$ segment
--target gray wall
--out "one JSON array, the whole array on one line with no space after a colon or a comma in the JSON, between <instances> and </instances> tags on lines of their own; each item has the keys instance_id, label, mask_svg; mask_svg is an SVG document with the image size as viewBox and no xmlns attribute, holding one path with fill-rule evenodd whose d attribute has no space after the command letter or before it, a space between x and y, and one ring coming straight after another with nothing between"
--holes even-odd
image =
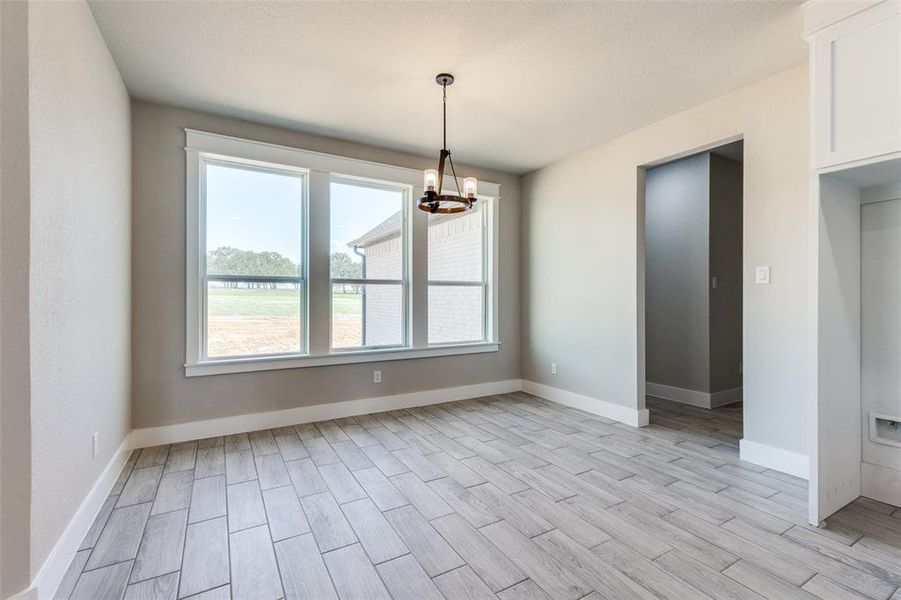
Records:
<instances>
[{"instance_id":1,"label":"gray wall","mask_svg":"<svg viewBox=\"0 0 901 600\"><path fill-rule=\"evenodd\" d=\"M31 190L30 297L32 469L32 518L31 575L35 574L130 429L130 284L131 280L130 207L130 104L126 90L89 9L85 2L34 2L29 7L30 88L29 101ZM92 433L99 432L99 455L92 459Z\"/></svg>"},{"instance_id":2,"label":"gray wall","mask_svg":"<svg viewBox=\"0 0 901 600\"><path fill-rule=\"evenodd\" d=\"M707 152L647 170L645 181L645 276L646 382L706 393L740 387L742 273L742 174L739 162ZM718 277L717 289L712 287L712 277Z\"/></svg>"},{"instance_id":3,"label":"gray wall","mask_svg":"<svg viewBox=\"0 0 901 600\"><path fill-rule=\"evenodd\" d=\"M646 335L646 378L648 382L703 392L710 392L710 300L709 287L710 265L709 244L710 214L710 155L706 153L647 170L645 182L645 254L646 266L645 319Z\"/></svg>"},{"instance_id":4,"label":"gray wall","mask_svg":"<svg viewBox=\"0 0 901 600\"><path fill-rule=\"evenodd\" d=\"M808 155L808 64L803 64L532 172L523 178L523 378L630 408L643 408L644 289L639 273L644 273L640 219L641 167L696 153L740 136L744 138L743 232L743 287L744 435L748 441L806 455L807 409L810 397L809 379L812 363L808 345L814 325L810 311L809 252L810 189ZM754 265L771 265L771 285L753 286ZM558 375L551 375L550 362L558 362Z\"/></svg>"},{"instance_id":5,"label":"gray wall","mask_svg":"<svg viewBox=\"0 0 901 600\"><path fill-rule=\"evenodd\" d=\"M497 353L235 374L188 378L184 376L185 346L185 127L418 169L434 165L433 157L418 157L382 149L196 112L138 101L132 103L133 175L133 346L133 426L139 428L354 399L518 378L520 374L519 235L519 177L477 169L471 170L480 178L501 184L500 217L500 328L501 350ZM384 383L372 384L372 369L381 368Z\"/></svg>"},{"instance_id":6,"label":"gray wall","mask_svg":"<svg viewBox=\"0 0 901 600\"><path fill-rule=\"evenodd\" d=\"M739 364L742 360L742 186L743 180L742 163L712 154L710 160L710 276L718 278L718 288L710 290L710 393L741 387L741 378Z\"/></svg>"},{"instance_id":7,"label":"gray wall","mask_svg":"<svg viewBox=\"0 0 901 600\"><path fill-rule=\"evenodd\" d=\"M0 598L5 598L28 586L30 579L30 556L27 550L30 533L31 439L28 309L29 206L28 103L28 4L24 2L0 2L0 483Z\"/></svg>"}]
</instances>

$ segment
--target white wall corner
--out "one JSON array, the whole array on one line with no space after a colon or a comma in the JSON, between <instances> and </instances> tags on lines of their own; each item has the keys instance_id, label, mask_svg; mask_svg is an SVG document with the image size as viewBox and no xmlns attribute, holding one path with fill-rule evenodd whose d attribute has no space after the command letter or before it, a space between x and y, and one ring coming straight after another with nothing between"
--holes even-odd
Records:
<instances>
[{"instance_id":1,"label":"white wall corner","mask_svg":"<svg viewBox=\"0 0 901 600\"><path fill-rule=\"evenodd\" d=\"M254 413L157 427L137 429L132 432L134 447L139 448L162 444L173 443L244 432L361 415L507 393L521 390L521 379L513 379L500 381L430 390L386 396L343 401L274 411Z\"/></svg>"},{"instance_id":2,"label":"white wall corner","mask_svg":"<svg viewBox=\"0 0 901 600\"><path fill-rule=\"evenodd\" d=\"M649 410L632 408L595 398L528 380L522 380L522 391L529 393L560 404L585 411L590 413L612 419L634 427L642 427L649 424Z\"/></svg>"},{"instance_id":3,"label":"white wall corner","mask_svg":"<svg viewBox=\"0 0 901 600\"><path fill-rule=\"evenodd\" d=\"M809 479L809 461L808 456L767 445L745 439L741 439L739 443L740 455L741 460L801 478L807 480Z\"/></svg>"},{"instance_id":4,"label":"white wall corner","mask_svg":"<svg viewBox=\"0 0 901 600\"><path fill-rule=\"evenodd\" d=\"M51 600L96 516L100 511L115 483L133 448L133 436L131 431L122 442L81 504L38 572L31 588L14 597L15 599L42 600Z\"/></svg>"}]
</instances>

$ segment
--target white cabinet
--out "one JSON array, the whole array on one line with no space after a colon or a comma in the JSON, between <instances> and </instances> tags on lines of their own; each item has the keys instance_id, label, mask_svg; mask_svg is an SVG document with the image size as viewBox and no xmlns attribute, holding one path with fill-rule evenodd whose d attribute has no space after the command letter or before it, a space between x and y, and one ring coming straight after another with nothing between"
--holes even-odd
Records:
<instances>
[{"instance_id":1,"label":"white cabinet","mask_svg":"<svg viewBox=\"0 0 901 600\"><path fill-rule=\"evenodd\" d=\"M852 14L813 33L810 38L813 76L814 144L815 167L819 169L882 157L901 151L901 0L884 0L858 12L853 12L854 7L868 6L866 3L845 4L852 7ZM804 7L809 25L813 19L810 14L822 9L823 3L814 1Z\"/></svg>"}]
</instances>

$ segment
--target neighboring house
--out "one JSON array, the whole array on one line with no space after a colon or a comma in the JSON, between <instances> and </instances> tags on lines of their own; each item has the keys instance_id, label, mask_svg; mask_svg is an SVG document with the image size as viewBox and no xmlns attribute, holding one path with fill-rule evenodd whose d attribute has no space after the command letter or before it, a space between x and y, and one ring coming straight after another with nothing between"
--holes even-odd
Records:
<instances>
[{"instance_id":1,"label":"neighboring house","mask_svg":"<svg viewBox=\"0 0 901 600\"><path fill-rule=\"evenodd\" d=\"M482 282L483 212L477 209L463 214L429 216L428 241L429 281ZM481 287L465 286L442 286L429 288L428 334L430 343L473 341L482 339L483 305ZM402 252L400 233L401 213L398 212L347 245L363 259L363 277L367 279L401 279ZM403 294L399 286L367 285L363 299L363 344L375 346L400 344Z\"/></svg>"}]
</instances>

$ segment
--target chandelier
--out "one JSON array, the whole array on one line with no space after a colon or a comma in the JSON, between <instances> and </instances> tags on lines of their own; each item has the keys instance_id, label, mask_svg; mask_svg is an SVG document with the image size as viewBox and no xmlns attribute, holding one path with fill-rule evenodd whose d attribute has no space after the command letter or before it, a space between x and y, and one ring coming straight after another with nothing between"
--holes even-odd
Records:
<instances>
[{"instance_id":1,"label":"chandelier","mask_svg":"<svg viewBox=\"0 0 901 600\"><path fill-rule=\"evenodd\" d=\"M463 179L463 188L462 192L456 174L450 152L447 148L446 121L446 88L454 82L453 74L441 73L436 76L436 82L442 87L443 101L443 144L439 158L438 169L428 169L424 171L424 195L418 200L418 206L421 210L434 214L450 214L463 212L472 208L477 199L477 179L470 177ZM456 195L444 193L443 187L446 162L450 167L456 190Z\"/></svg>"}]
</instances>

